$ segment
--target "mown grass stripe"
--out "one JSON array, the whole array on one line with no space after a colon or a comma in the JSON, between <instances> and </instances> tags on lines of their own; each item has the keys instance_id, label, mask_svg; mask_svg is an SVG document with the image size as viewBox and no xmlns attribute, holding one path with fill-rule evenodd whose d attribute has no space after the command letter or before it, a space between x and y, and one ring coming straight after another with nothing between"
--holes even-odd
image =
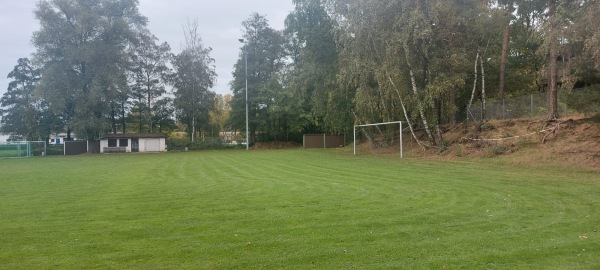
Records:
<instances>
[{"instance_id":1,"label":"mown grass stripe","mask_svg":"<svg viewBox=\"0 0 600 270\"><path fill-rule=\"evenodd\" d=\"M550 167L540 172L512 166L508 167L484 161L462 162L424 162L413 159L387 159L365 156L353 157L339 151L321 151L286 150L282 151L217 151L137 155L111 155L0 160L0 265L12 269L52 268L241 269L339 269L350 268L373 269L425 269L440 268L501 269L594 268L600 266L600 260L592 254L600 249L598 198L600 194L597 173Z\"/></svg>"}]
</instances>

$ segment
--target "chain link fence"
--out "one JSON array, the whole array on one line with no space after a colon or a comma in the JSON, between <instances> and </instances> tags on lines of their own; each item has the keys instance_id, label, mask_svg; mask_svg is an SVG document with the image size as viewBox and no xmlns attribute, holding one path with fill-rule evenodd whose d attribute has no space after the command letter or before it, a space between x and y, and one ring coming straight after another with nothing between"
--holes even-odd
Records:
<instances>
[{"instance_id":1,"label":"chain link fence","mask_svg":"<svg viewBox=\"0 0 600 270\"><path fill-rule=\"evenodd\" d=\"M501 99L488 99L486 103L486 119L508 119L534 117L542 117L548 115L548 95L545 93L537 93L524 96ZM481 121L483 116L482 111L483 108L481 100L478 100L473 102L470 109L467 107L467 121ZM565 102L561 102L561 98L559 96L558 105L558 113L561 115L567 115L575 112L569 108Z\"/></svg>"}]
</instances>

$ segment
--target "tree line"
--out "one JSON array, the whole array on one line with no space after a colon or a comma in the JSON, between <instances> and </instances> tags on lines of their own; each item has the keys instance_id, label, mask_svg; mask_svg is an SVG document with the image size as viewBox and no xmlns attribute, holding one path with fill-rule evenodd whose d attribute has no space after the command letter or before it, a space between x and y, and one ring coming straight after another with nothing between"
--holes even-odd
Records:
<instances>
[{"instance_id":1,"label":"tree line","mask_svg":"<svg viewBox=\"0 0 600 270\"><path fill-rule=\"evenodd\" d=\"M35 18L39 21L40 29L33 34L32 42L36 49L31 58L21 58L8 76L12 80L7 91L0 100L2 111L1 131L27 140L44 139L51 133L75 133L79 138L96 139L107 133L128 132L148 133L165 132L178 129L186 130L190 137L216 130L207 120L217 97L211 89L216 77L214 61L210 56L211 49L204 46L197 30L197 22L188 22L184 27L184 49L178 54L173 54L168 43L162 43L147 29L147 18L140 14L137 0L52 0L39 2L34 10ZM174 90L169 94L167 90L169 86Z\"/></svg>"},{"instance_id":2,"label":"tree line","mask_svg":"<svg viewBox=\"0 0 600 270\"><path fill-rule=\"evenodd\" d=\"M548 120L558 119L558 91L571 91L575 86L600 84L600 27L594 16L600 12L600 1L583 0L294 0L295 9L287 16L282 32L271 28L265 16L254 12L243 24L243 41L230 85L233 95L225 98L211 90L216 76L214 62L197 32L197 22L187 22L185 33L185 48L175 56L167 43L159 43L146 27L147 19L139 13L135 0L48 0L39 2L35 12L41 28L32 37L36 50L31 59L21 58L9 76L13 81L0 101L2 106L1 131L29 138L42 138L51 132L75 132L79 137L98 138L107 132L162 132L174 130L186 131L190 139L200 136L217 136L220 131L245 131L247 112L251 142L275 140L297 140L302 133L351 133L354 124L403 120L408 123L413 136L422 147L444 146L442 125L459 121L475 99L482 101L484 116L486 99L510 97L536 92L548 92ZM415 134L415 129L424 130L425 140Z\"/></svg>"},{"instance_id":3,"label":"tree line","mask_svg":"<svg viewBox=\"0 0 600 270\"><path fill-rule=\"evenodd\" d=\"M350 134L354 125L401 120L407 122L414 139L423 147L444 146L442 125L461 121L476 99L482 101L484 118L486 99L499 99L537 92L548 92L548 122L558 119L558 91L570 92L574 87L600 84L600 25L594 17L600 10L600 2L585 0L501 0L294 0L295 8L285 21L285 29L278 34L268 26L267 19L257 13L245 22L245 42L234 72L231 124L242 130L245 111L244 83L246 78L244 56L248 59L248 83L250 131L255 141L288 138L290 134L317 133ZM423 131L425 140L415 134L416 129Z\"/></svg>"}]
</instances>

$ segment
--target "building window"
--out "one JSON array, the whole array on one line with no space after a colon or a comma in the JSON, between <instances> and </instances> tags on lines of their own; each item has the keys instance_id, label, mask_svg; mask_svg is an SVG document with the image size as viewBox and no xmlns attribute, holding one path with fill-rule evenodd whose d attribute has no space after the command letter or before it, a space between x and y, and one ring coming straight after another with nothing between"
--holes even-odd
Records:
<instances>
[{"instance_id":1,"label":"building window","mask_svg":"<svg viewBox=\"0 0 600 270\"><path fill-rule=\"evenodd\" d=\"M122 147L127 147L128 145L128 139L120 139L119 142L119 146Z\"/></svg>"},{"instance_id":2,"label":"building window","mask_svg":"<svg viewBox=\"0 0 600 270\"><path fill-rule=\"evenodd\" d=\"M117 145L117 139L108 139L108 147L116 147Z\"/></svg>"}]
</instances>

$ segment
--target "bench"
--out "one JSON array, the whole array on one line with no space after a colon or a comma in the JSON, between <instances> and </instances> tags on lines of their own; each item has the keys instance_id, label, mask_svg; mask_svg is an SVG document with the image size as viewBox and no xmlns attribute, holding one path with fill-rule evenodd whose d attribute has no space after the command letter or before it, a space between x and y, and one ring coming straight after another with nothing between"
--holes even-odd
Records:
<instances>
[{"instance_id":1,"label":"bench","mask_svg":"<svg viewBox=\"0 0 600 270\"><path fill-rule=\"evenodd\" d=\"M126 153L126 151L127 147L104 147L103 150L104 153Z\"/></svg>"}]
</instances>

